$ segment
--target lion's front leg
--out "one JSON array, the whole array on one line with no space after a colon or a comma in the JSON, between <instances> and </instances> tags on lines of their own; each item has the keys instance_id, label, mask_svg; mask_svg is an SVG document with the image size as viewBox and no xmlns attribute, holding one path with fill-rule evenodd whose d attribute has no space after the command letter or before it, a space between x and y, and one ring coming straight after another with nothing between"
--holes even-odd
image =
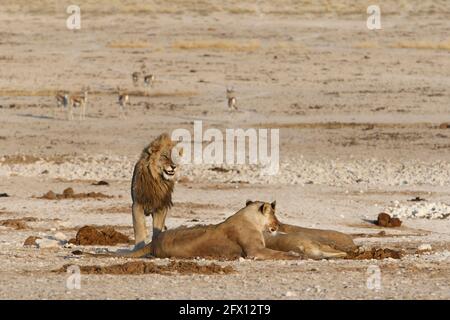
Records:
<instances>
[{"instance_id":1,"label":"lion's front leg","mask_svg":"<svg viewBox=\"0 0 450 320\"><path fill-rule=\"evenodd\" d=\"M141 248L145 246L145 241L148 235L148 231L145 220L144 209L142 205L136 202L134 202L132 208L132 212L133 224L135 239L135 247L137 248Z\"/></svg>"},{"instance_id":2,"label":"lion's front leg","mask_svg":"<svg viewBox=\"0 0 450 320\"><path fill-rule=\"evenodd\" d=\"M153 217L153 232L152 239L156 238L160 232L164 231L165 227L165 221L168 210L167 208L162 208L164 209L160 209L156 210L152 215Z\"/></svg>"}]
</instances>

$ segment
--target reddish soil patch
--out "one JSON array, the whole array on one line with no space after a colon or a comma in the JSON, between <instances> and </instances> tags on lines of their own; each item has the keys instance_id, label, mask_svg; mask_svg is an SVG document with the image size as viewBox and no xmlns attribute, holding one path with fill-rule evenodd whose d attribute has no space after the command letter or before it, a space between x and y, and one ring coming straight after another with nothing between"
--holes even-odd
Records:
<instances>
[{"instance_id":1,"label":"reddish soil patch","mask_svg":"<svg viewBox=\"0 0 450 320\"><path fill-rule=\"evenodd\" d=\"M104 245L108 246L115 245L121 243L125 243L127 244L132 242L129 237L124 234L117 231L111 227L105 227L83 226L77 233L76 238L69 240L69 243L80 245Z\"/></svg>"},{"instance_id":2,"label":"reddish soil patch","mask_svg":"<svg viewBox=\"0 0 450 320\"><path fill-rule=\"evenodd\" d=\"M37 221L37 219L32 217L23 217L25 218L13 219L0 220L0 225L3 226L13 228L17 230L22 230L28 228L28 226L26 223L26 222L30 222Z\"/></svg>"},{"instance_id":3,"label":"reddish soil patch","mask_svg":"<svg viewBox=\"0 0 450 320\"><path fill-rule=\"evenodd\" d=\"M443 123L439 125L439 128L442 129L446 129L450 128L450 123Z\"/></svg>"},{"instance_id":4,"label":"reddish soil patch","mask_svg":"<svg viewBox=\"0 0 450 320\"><path fill-rule=\"evenodd\" d=\"M366 260L375 259L380 260L388 258L399 259L403 256L402 252L396 250L385 248L371 248L371 249L361 252L357 250L356 251L347 253L347 257L343 258L345 259L358 260Z\"/></svg>"},{"instance_id":5,"label":"reddish soil patch","mask_svg":"<svg viewBox=\"0 0 450 320\"><path fill-rule=\"evenodd\" d=\"M50 190L47 193L40 197L37 198L42 199L53 200L68 199L73 199L94 198L113 198L113 196L106 195L102 193L97 192L79 193L75 193L73 189L69 187L64 190L62 194L58 194Z\"/></svg>"},{"instance_id":6,"label":"reddish soil patch","mask_svg":"<svg viewBox=\"0 0 450 320\"><path fill-rule=\"evenodd\" d=\"M41 239L42 239L41 237L33 236L29 236L24 242L23 246L34 246L38 245L36 244L36 240Z\"/></svg>"},{"instance_id":7,"label":"reddish soil patch","mask_svg":"<svg viewBox=\"0 0 450 320\"><path fill-rule=\"evenodd\" d=\"M354 238L378 238L389 237L393 238L398 237L406 237L421 236L425 236L428 234L426 233L409 233L389 234L384 231L381 231L377 233L359 233L349 234Z\"/></svg>"},{"instance_id":8,"label":"reddish soil patch","mask_svg":"<svg viewBox=\"0 0 450 320\"><path fill-rule=\"evenodd\" d=\"M376 223L376 225L384 227L400 227L402 223L402 222L400 219L396 218L392 218L389 214L385 213L380 213L378 216Z\"/></svg>"},{"instance_id":9,"label":"reddish soil patch","mask_svg":"<svg viewBox=\"0 0 450 320\"><path fill-rule=\"evenodd\" d=\"M89 266L80 266L81 273L86 274L101 274L124 275L156 274L171 275L176 275L205 274L209 275L220 274L227 274L234 273L235 269L231 266L225 266L223 267L214 263L204 265L200 265L194 262L180 261L172 261L167 265L158 265L152 262L140 261L132 261L123 264L119 264L108 266L99 266L95 265ZM55 272L66 272L70 265L68 263L59 269L53 271Z\"/></svg>"}]
</instances>

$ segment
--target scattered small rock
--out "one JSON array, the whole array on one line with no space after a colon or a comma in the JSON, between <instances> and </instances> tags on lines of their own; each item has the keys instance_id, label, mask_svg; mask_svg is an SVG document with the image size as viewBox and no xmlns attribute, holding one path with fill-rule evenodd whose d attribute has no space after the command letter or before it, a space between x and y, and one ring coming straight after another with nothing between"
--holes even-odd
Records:
<instances>
[{"instance_id":1,"label":"scattered small rock","mask_svg":"<svg viewBox=\"0 0 450 320\"><path fill-rule=\"evenodd\" d=\"M100 181L92 183L92 185L97 186L109 186L109 183L107 181L101 180Z\"/></svg>"},{"instance_id":2,"label":"scattered small rock","mask_svg":"<svg viewBox=\"0 0 450 320\"><path fill-rule=\"evenodd\" d=\"M57 195L52 191L51 190L49 191L40 198L42 198L50 200L55 200L57 199Z\"/></svg>"},{"instance_id":3,"label":"scattered small rock","mask_svg":"<svg viewBox=\"0 0 450 320\"><path fill-rule=\"evenodd\" d=\"M74 193L74 192L73 188L69 187L70 188L66 188L63 192L63 196L66 198L73 197Z\"/></svg>"},{"instance_id":4,"label":"scattered small rock","mask_svg":"<svg viewBox=\"0 0 450 320\"><path fill-rule=\"evenodd\" d=\"M58 232L52 237L56 240L62 241L63 242L67 242L67 236L64 234L60 232Z\"/></svg>"},{"instance_id":5,"label":"scattered small rock","mask_svg":"<svg viewBox=\"0 0 450 320\"><path fill-rule=\"evenodd\" d=\"M450 128L450 123L441 123L439 126L440 129L446 129Z\"/></svg>"},{"instance_id":6,"label":"scattered small rock","mask_svg":"<svg viewBox=\"0 0 450 320\"><path fill-rule=\"evenodd\" d=\"M37 246L36 240L41 239L42 239L41 237L33 236L29 236L24 242L23 246Z\"/></svg>"},{"instance_id":7,"label":"scattered small rock","mask_svg":"<svg viewBox=\"0 0 450 320\"><path fill-rule=\"evenodd\" d=\"M288 291L285 293L286 298L287 297L296 297L297 295L297 293L296 292Z\"/></svg>"},{"instance_id":8,"label":"scattered small rock","mask_svg":"<svg viewBox=\"0 0 450 320\"><path fill-rule=\"evenodd\" d=\"M60 244L61 243L57 240L46 238L42 239L38 239L35 241L38 247L38 248L42 249L47 248L59 248Z\"/></svg>"},{"instance_id":9,"label":"scattered small rock","mask_svg":"<svg viewBox=\"0 0 450 320\"><path fill-rule=\"evenodd\" d=\"M420 246L419 244L418 251L430 251L432 250L432 246L429 244L421 244Z\"/></svg>"},{"instance_id":10,"label":"scattered small rock","mask_svg":"<svg viewBox=\"0 0 450 320\"><path fill-rule=\"evenodd\" d=\"M6 193L0 193L0 197L11 197Z\"/></svg>"},{"instance_id":11,"label":"scattered small rock","mask_svg":"<svg viewBox=\"0 0 450 320\"><path fill-rule=\"evenodd\" d=\"M402 221L398 218L392 218L389 214L385 213L380 213L376 222L376 223L378 226L387 227L400 227L402 223Z\"/></svg>"},{"instance_id":12,"label":"scattered small rock","mask_svg":"<svg viewBox=\"0 0 450 320\"><path fill-rule=\"evenodd\" d=\"M426 199L419 197L421 196L416 196L416 197L409 200L408 201L412 202L416 202L427 201Z\"/></svg>"}]
</instances>

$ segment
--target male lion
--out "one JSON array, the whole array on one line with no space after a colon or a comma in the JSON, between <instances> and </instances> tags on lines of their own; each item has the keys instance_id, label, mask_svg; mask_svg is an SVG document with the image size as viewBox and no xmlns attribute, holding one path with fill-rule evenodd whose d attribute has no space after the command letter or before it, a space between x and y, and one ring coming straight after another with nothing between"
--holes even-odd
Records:
<instances>
[{"instance_id":1,"label":"male lion","mask_svg":"<svg viewBox=\"0 0 450 320\"><path fill-rule=\"evenodd\" d=\"M269 203L258 201L253 202L249 201L246 206L223 222L216 225L203 225L186 228L182 227L162 232L143 248L132 252L118 255L128 257L143 257L151 254L159 258L190 258L199 257L229 259L235 259L241 257L250 257L258 259L300 259L298 255L291 253L273 250L265 247L263 231L276 232L279 223L275 215L276 202Z\"/></svg>"},{"instance_id":2,"label":"male lion","mask_svg":"<svg viewBox=\"0 0 450 320\"><path fill-rule=\"evenodd\" d=\"M145 216L152 215L153 229L153 237L155 237L165 228L165 220L168 210L173 205L172 200L172 194L174 187L174 176L176 172L177 166L174 160L175 156L182 156L183 149L174 149L176 142L172 141L168 134L164 133L159 136L147 146L143 150L139 159L134 168L131 189L131 194L133 203L132 208L132 212L135 241L135 247L144 247L148 232L145 221ZM173 150L179 152L172 152Z\"/></svg>"}]
</instances>

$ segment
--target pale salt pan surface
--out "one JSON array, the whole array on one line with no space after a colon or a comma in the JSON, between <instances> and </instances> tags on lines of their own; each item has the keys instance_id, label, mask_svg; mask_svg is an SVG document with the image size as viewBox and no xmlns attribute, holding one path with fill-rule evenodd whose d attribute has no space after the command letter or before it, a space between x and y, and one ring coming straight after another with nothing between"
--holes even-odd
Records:
<instances>
[{"instance_id":1,"label":"pale salt pan surface","mask_svg":"<svg viewBox=\"0 0 450 320\"><path fill-rule=\"evenodd\" d=\"M440 202L435 203L433 202L422 202L406 205L401 205L398 201L394 205L386 209L386 212L390 214L394 217L401 218L414 218L437 219L444 219L450 217L450 205Z\"/></svg>"},{"instance_id":2,"label":"pale salt pan surface","mask_svg":"<svg viewBox=\"0 0 450 320\"><path fill-rule=\"evenodd\" d=\"M318 184L334 186L350 185L359 183L369 185L424 185L443 186L450 185L450 162L446 161L425 162L413 160L406 162L394 162L382 159L346 160L332 160L328 159L310 160L299 157L285 158L277 174L271 175L264 174L264 168L254 165L183 165L180 172L180 176L185 176L196 182L212 182L219 183L240 182L260 184ZM42 176L44 171L49 172L44 175L51 178L97 180L105 179L116 180L130 180L134 164L137 158L131 159L125 156L96 155L87 157L73 157L62 163L57 163L43 159L33 163L19 163L15 164L5 163L0 158L0 176L23 176L27 177ZM218 166L226 170L215 171L210 170Z\"/></svg>"}]
</instances>

